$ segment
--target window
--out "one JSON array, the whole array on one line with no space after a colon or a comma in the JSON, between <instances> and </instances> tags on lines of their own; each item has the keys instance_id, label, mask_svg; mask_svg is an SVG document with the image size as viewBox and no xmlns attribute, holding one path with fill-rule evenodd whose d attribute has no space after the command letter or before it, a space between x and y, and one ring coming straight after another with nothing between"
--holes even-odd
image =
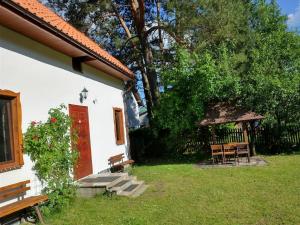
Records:
<instances>
[{"instance_id":1,"label":"window","mask_svg":"<svg viewBox=\"0 0 300 225\"><path fill-rule=\"evenodd\" d=\"M12 169L19 167L23 164L22 142L21 121L21 116L20 97L19 93L15 93L10 91L4 90L0 90L0 172L7 170Z\"/></svg>"},{"instance_id":2,"label":"window","mask_svg":"<svg viewBox=\"0 0 300 225\"><path fill-rule=\"evenodd\" d=\"M114 119L115 131L116 144L119 145L121 145L125 143L124 136L123 117L123 113L121 108L113 108Z\"/></svg>"}]
</instances>

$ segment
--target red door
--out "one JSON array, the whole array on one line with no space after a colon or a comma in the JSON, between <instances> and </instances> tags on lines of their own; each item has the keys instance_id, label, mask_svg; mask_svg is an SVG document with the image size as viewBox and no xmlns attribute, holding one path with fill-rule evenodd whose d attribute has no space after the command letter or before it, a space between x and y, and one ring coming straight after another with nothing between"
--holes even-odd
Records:
<instances>
[{"instance_id":1,"label":"red door","mask_svg":"<svg viewBox=\"0 0 300 225\"><path fill-rule=\"evenodd\" d=\"M90 141L89 124L88 111L88 107L84 106L72 105L70 103L69 108L69 113L72 120L73 121L72 126L72 130L76 132L78 137L77 144L77 149L79 153L79 157L77 163L77 164L74 169L75 174L74 175L76 180L89 175L92 174L92 169L91 148Z\"/></svg>"}]
</instances>

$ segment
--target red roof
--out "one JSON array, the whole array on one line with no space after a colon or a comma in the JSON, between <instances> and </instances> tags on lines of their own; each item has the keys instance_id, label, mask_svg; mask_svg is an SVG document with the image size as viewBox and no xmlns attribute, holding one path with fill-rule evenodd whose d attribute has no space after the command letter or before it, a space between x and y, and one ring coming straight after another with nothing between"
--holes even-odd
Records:
<instances>
[{"instance_id":1,"label":"red roof","mask_svg":"<svg viewBox=\"0 0 300 225\"><path fill-rule=\"evenodd\" d=\"M102 58L113 64L120 69L133 77L133 72L130 70L118 60L112 56L106 51L102 49L99 45L89 38L86 35L79 31L52 11L37 0L11 0L15 3L28 12L34 15L46 23L50 25L54 28L58 30L74 40L83 46L84 46Z\"/></svg>"}]
</instances>

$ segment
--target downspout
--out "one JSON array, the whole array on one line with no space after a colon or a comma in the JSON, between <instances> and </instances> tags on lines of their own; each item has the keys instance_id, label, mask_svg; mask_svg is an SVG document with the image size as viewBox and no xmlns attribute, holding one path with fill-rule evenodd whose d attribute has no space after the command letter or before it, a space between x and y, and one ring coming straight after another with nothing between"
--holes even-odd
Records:
<instances>
[{"instance_id":1,"label":"downspout","mask_svg":"<svg viewBox=\"0 0 300 225\"><path fill-rule=\"evenodd\" d=\"M127 109L126 96L130 90L131 89L127 90L126 89L126 83L124 80L124 89L122 93L123 102L124 110L125 124L126 140L127 140L126 143L127 143L126 150L127 151L126 154L128 159L132 159L131 157L130 144L129 127L129 122Z\"/></svg>"}]
</instances>

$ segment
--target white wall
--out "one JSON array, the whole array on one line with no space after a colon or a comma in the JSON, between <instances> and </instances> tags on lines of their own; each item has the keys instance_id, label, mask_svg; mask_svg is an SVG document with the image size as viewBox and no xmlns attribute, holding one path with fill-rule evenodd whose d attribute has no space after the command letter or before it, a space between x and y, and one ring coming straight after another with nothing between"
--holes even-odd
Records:
<instances>
[{"instance_id":1,"label":"white wall","mask_svg":"<svg viewBox=\"0 0 300 225\"><path fill-rule=\"evenodd\" d=\"M48 110L52 107L56 107L63 103L67 105L72 104L88 106L93 169L94 174L108 168L107 160L110 156L121 153L127 153L127 142L123 145L116 145L115 140L113 116L113 107L117 107L124 108L123 97L122 99L123 82L107 75L86 65L83 65L83 74L73 71L70 58L21 35L10 30L0 26L0 89L5 89L21 93L22 115L22 128L24 133L31 121L46 120ZM34 183L36 179L31 171L32 164L29 158L25 156L24 160L25 164L21 169L0 173L0 187L9 184L29 179ZM88 90L88 98L81 104L79 100L79 94L85 86ZM38 186L37 188L31 192L38 192ZM96 99L96 103L92 102Z\"/></svg>"}]
</instances>

